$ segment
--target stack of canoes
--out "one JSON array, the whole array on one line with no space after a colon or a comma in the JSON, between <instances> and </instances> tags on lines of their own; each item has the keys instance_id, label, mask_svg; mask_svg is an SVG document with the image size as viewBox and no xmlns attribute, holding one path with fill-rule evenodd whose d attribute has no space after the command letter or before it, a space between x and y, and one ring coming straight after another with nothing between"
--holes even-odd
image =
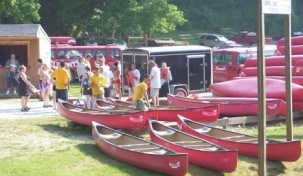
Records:
<instances>
[{"instance_id":1,"label":"stack of canoes","mask_svg":"<svg viewBox=\"0 0 303 176\"><path fill-rule=\"evenodd\" d=\"M218 97L196 98L196 99L185 97L181 97L170 94L168 94L167 99L167 103L170 105L184 107L205 107L213 105L220 105L220 115L230 116L253 115L258 115L258 98L236 97ZM266 99L266 112L268 116L275 116L279 114L285 115L286 111L286 104L284 100L278 99Z\"/></svg>"},{"instance_id":2,"label":"stack of canoes","mask_svg":"<svg viewBox=\"0 0 303 176\"><path fill-rule=\"evenodd\" d=\"M291 37L291 53L294 55L302 55L303 53L303 36L298 36L296 37ZM277 42L277 49L279 53L277 54L285 55L285 39L283 38L281 39Z\"/></svg>"}]
</instances>

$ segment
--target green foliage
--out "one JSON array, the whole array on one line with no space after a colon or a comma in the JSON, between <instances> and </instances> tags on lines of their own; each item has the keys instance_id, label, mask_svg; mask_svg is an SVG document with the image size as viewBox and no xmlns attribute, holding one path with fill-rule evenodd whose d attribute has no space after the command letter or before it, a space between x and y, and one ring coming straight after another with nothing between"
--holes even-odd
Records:
<instances>
[{"instance_id":1,"label":"green foliage","mask_svg":"<svg viewBox=\"0 0 303 176\"><path fill-rule=\"evenodd\" d=\"M1 0L0 3L0 23L6 23L4 24L15 23L30 23L37 22L41 19L40 18L38 11L40 7L40 4L36 1L38 0Z\"/></svg>"}]
</instances>

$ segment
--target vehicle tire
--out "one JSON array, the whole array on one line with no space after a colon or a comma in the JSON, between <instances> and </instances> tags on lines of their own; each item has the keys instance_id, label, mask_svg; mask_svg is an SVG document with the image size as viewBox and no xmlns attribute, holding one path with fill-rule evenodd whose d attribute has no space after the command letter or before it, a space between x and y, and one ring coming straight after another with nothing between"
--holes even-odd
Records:
<instances>
[{"instance_id":1,"label":"vehicle tire","mask_svg":"<svg viewBox=\"0 0 303 176\"><path fill-rule=\"evenodd\" d=\"M179 96L182 97L186 97L187 95L187 91L185 89L181 88L177 88L174 90L174 94Z\"/></svg>"},{"instance_id":2,"label":"vehicle tire","mask_svg":"<svg viewBox=\"0 0 303 176\"><path fill-rule=\"evenodd\" d=\"M70 74L71 78L70 82L75 82L76 78L75 80L75 72L74 71L70 71L71 76Z\"/></svg>"},{"instance_id":3,"label":"vehicle tire","mask_svg":"<svg viewBox=\"0 0 303 176\"><path fill-rule=\"evenodd\" d=\"M205 43L201 42L200 44L201 46L205 46Z\"/></svg>"}]
</instances>

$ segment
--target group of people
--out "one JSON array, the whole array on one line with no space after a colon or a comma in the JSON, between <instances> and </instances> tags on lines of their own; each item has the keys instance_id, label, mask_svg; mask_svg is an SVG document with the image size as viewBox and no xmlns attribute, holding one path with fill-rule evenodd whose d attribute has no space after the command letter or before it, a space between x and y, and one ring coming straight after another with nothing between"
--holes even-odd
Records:
<instances>
[{"instance_id":1,"label":"group of people","mask_svg":"<svg viewBox=\"0 0 303 176\"><path fill-rule=\"evenodd\" d=\"M119 62L115 62L112 71L109 66L105 64L105 60L104 56L100 54L96 56L95 62L93 63L94 67L91 67L92 64L87 64L90 62L85 62L86 58L80 58L80 62L77 67L77 75L79 76L80 90L81 94L85 96L85 100L87 108L93 108L95 103L97 99L105 100L105 98L112 96L116 97L120 100L122 96L121 89L121 82L122 84L121 77L120 66Z\"/></svg>"},{"instance_id":2,"label":"group of people","mask_svg":"<svg viewBox=\"0 0 303 176\"><path fill-rule=\"evenodd\" d=\"M150 105L148 95L148 89L150 86L150 97L154 106L159 106L159 96L160 90L167 89L168 92L169 86L169 81L173 80L172 79L172 76L170 71L169 68L165 62L162 63L161 68L158 68L158 67L154 60L150 60L148 63L151 69L150 70L150 74L148 74L144 75L144 80L139 84L137 86L134 90L133 97L132 99L135 107L141 110L146 111Z\"/></svg>"}]
</instances>

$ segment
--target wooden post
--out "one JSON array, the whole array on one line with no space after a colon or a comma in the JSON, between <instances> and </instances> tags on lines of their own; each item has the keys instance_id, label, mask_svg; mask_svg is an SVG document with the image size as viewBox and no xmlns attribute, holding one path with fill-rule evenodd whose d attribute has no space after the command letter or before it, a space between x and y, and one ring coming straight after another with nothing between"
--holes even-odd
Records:
<instances>
[{"instance_id":1,"label":"wooden post","mask_svg":"<svg viewBox=\"0 0 303 176\"><path fill-rule=\"evenodd\" d=\"M293 139L293 125L292 96L292 72L291 65L292 67L291 50L291 16L292 15L288 14L284 16L284 24L285 44L285 70L286 76L285 80L286 80L285 84L286 96L286 103L287 107L286 118L286 125L287 141L292 141Z\"/></svg>"},{"instance_id":2,"label":"wooden post","mask_svg":"<svg viewBox=\"0 0 303 176\"><path fill-rule=\"evenodd\" d=\"M259 176L263 176L267 175L266 168L266 89L265 70L264 49L264 38L265 34L264 25L264 17L262 4L262 0L258 0L258 6L257 4L258 9L257 18L257 24L258 46L258 104L259 102L258 111L258 174Z\"/></svg>"}]
</instances>

